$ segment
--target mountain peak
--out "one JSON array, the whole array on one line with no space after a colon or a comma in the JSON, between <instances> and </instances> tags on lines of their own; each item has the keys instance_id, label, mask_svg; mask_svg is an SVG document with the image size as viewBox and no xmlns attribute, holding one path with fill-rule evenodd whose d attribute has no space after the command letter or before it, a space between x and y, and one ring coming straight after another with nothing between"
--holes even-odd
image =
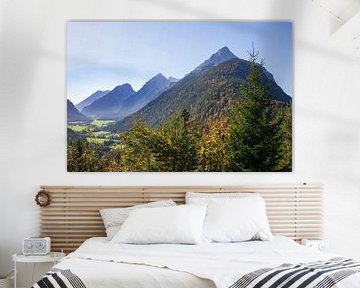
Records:
<instances>
[{"instance_id":1,"label":"mountain peak","mask_svg":"<svg viewBox=\"0 0 360 288\"><path fill-rule=\"evenodd\" d=\"M122 88L125 89L123 88L127 89L131 88L132 90L132 88L131 84L127 83L119 85L115 88Z\"/></svg>"},{"instance_id":2,"label":"mountain peak","mask_svg":"<svg viewBox=\"0 0 360 288\"><path fill-rule=\"evenodd\" d=\"M214 54L219 54L226 55L234 57L236 57L230 50L227 46L225 46L221 48Z\"/></svg>"},{"instance_id":3,"label":"mountain peak","mask_svg":"<svg viewBox=\"0 0 360 288\"><path fill-rule=\"evenodd\" d=\"M117 113L117 118L123 118L135 112L159 96L163 92L169 88L173 83L163 75L164 74L159 73L146 82L137 93L134 94L125 101L122 106Z\"/></svg>"},{"instance_id":4,"label":"mountain peak","mask_svg":"<svg viewBox=\"0 0 360 288\"><path fill-rule=\"evenodd\" d=\"M211 59L213 63L215 63L219 64L228 60L235 58L237 58L230 50L227 46L224 46L215 53L209 58L210 61Z\"/></svg>"},{"instance_id":5,"label":"mountain peak","mask_svg":"<svg viewBox=\"0 0 360 288\"><path fill-rule=\"evenodd\" d=\"M205 61L196 68L196 70L201 70L205 68L217 66L217 65L227 61L231 59L237 58L230 50L227 46L224 46L215 53L211 55L211 57Z\"/></svg>"},{"instance_id":6,"label":"mountain peak","mask_svg":"<svg viewBox=\"0 0 360 288\"><path fill-rule=\"evenodd\" d=\"M132 87L129 83L124 83L126 84L122 84L117 86L109 93L107 94L110 95L111 95L115 93L120 93L131 94L135 93L135 92Z\"/></svg>"},{"instance_id":7,"label":"mountain peak","mask_svg":"<svg viewBox=\"0 0 360 288\"><path fill-rule=\"evenodd\" d=\"M169 85L169 81L163 74L159 73L153 77L144 84L144 86L138 91L142 90L153 89L153 87L162 86L164 85L167 86Z\"/></svg>"},{"instance_id":8,"label":"mountain peak","mask_svg":"<svg viewBox=\"0 0 360 288\"><path fill-rule=\"evenodd\" d=\"M88 106L84 107L84 108L81 112L88 116L100 118L112 119L113 115L117 112L120 107L125 100L135 93L132 87L129 83L125 83L117 86L112 90L102 97L98 99Z\"/></svg>"},{"instance_id":9,"label":"mountain peak","mask_svg":"<svg viewBox=\"0 0 360 288\"><path fill-rule=\"evenodd\" d=\"M75 106L79 111L83 111L81 110L85 108L85 107L90 105L95 101L101 98L106 95L106 94L110 92L109 90L101 91L103 90L98 90L92 94L91 95L87 97L76 105Z\"/></svg>"},{"instance_id":10,"label":"mountain peak","mask_svg":"<svg viewBox=\"0 0 360 288\"><path fill-rule=\"evenodd\" d=\"M152 78L149 80L158 79L168 79L161 73L159 73Z\"/></svg>"}]
</instances>

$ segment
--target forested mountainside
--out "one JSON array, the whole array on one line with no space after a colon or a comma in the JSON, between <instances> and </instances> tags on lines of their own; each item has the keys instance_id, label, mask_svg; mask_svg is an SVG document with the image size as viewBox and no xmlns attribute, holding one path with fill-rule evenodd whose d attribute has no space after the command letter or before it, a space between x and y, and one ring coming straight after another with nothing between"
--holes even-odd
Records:
<instances>
[{"instance_id":1,"label":"forested mountainside","mask_svg":"<svg viewBox=\"0 0 360 288\"><path fill-rule=\"evenodd\" d=\"M133 119L141 119L149 126L155 128L160 126L166 122L172 114L185 109L189 111L192 118L198 120L204 124L212 120L228 114L233 103L240 100L242 96L240 88L241 84L245 83L249 71L250 63L245 60L234 58L208 69L202 73L198 73L196 69L178 82L174 86L163 93L157 98L135 113L109 127L113 131L124 131L130 129ZM271 99L278 102L291 103L291 97L285 93L282 89L275 81L273 77L269 72L262 68L261 82L268 84Z\"/></svg>"}]
</instances>

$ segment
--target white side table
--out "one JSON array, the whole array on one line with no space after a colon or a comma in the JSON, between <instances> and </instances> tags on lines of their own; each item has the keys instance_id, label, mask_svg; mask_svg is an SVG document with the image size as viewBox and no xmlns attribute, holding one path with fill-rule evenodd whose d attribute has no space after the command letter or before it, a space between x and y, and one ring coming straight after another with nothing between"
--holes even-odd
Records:
<instances>
[{"instance_id":1,"label":"white side table","mask_svg":"<svg viewBox=\"0 0 360 288\"><path fill-rule=\"evenodd\" d=\"M51 261L54 265L58 263L58 262L61 258L65 257L65 253L55 252L50 252L49 254L36 256L29 256L21 254L16 254L12 255L12 258L14 262L15 277L14 278L14 288L18 287L17 286L17 263L32 263L36 266L36 263L44 263L48 262L51 263ZM32 269L31 281L31 285L33 285L34 269L34 265Z\"/></svg>"}]
</instances>

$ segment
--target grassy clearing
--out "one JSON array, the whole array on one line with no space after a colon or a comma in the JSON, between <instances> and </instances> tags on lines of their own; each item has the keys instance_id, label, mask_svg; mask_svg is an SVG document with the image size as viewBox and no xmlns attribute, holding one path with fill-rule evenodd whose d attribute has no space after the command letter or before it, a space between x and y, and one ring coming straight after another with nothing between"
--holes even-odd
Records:
<instances>
[{"instance_id":1,"label":"grassy clearing","mask_svg":"<svg viewBox=\"0 0 360 288\"><path fill-rule=\"evenodd\" d=\"M113 120L104 120L96 119L92 121L91 124L92 125L93 125L99 128L102 128L110 124L116 122Z\"/></svg>"},{"instance_id":2,"label":"grassy clearing","mask_svg":"<svg viewBox=\"0 0 360 288\"><path fill-rule=\"evenodd\" d=\"M93 120L91 123L75 122L68 123L67 127L78 133L82 133L86 138L88 142L93 143L103 144L106 142L118 143L120 141L118 133L114 133L107 131L100 130L109 124L115 122L112 120ZM101 131L96 131L99 130Z\"/></svg>"},{"instance_id":3,"label":"grassy clearing","mask_svg":"<svg viewBox=\"0 0 360 288\"><path fill-rule=\"evenodd\" d=\"M91 143L98 143L102 144L108 139L102 138L97 138L91 137L87 137L87 141Z\"/></svg>"},{"instance_id":4,"label":"grassy clearing","mask_svg":"<svg viewBox=\"0 0 360 288\"><path fill-rule=\"evenodd\" d=\"M97 132L93 132L93 135L97 138L107 138L113 134L107 131L95 131Z\"/></svg>"},{"instance_id":5,"label":"grassy clearing","mask_svg":"<svg viewBox=\"0 0 360 288\"><path fill-rule=\"evenodd\" d=\"M85 124L74 124L76 123L72 124L70 123L66 126L76 132L81 132L87 130L88 126Z\"/></svg>"}]
</instances>

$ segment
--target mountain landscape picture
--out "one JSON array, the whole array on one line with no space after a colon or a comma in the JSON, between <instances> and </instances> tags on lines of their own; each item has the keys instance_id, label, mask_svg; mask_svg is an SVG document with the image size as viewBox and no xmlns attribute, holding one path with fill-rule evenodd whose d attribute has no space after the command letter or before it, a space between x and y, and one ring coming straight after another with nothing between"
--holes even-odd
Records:
<instances>
[{"instance_id":1,"label":"mountain landscape picture","mask_svg":"<svg viewBox=\"0 0 360 288\"><path fill-rule=\"evenodd\" d=\"M67 171L72 172L292 172L292 117L293 72L292 22L198 22L184 21L148 22L126 21L96 22L69 21L67 28Z\"/></svg>"}]
</instances>

